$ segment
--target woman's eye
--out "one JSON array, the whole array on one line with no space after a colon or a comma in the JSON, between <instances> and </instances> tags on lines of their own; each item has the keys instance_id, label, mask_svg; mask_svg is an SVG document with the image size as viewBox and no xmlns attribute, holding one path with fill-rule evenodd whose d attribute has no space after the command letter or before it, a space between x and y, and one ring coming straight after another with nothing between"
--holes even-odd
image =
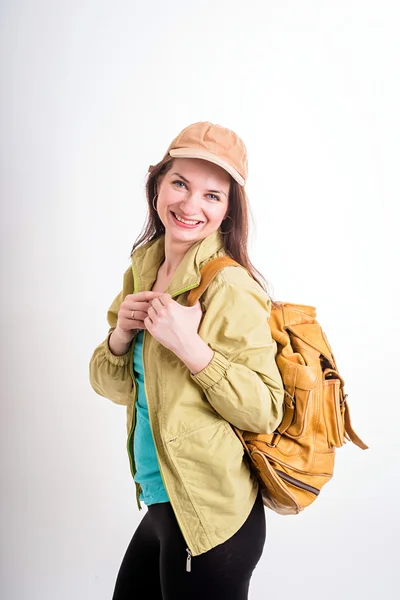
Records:
<instances>
[{"instance_id":1,"label":"woman's eye","mask_svg":"<svg viewBox=\"0 0 400 600\"><path fill-rule=\"evenodd\" d=\"M173 185L177 185L176 186L181 188L181 186L186 187L186 185L183 181L179 180L176 180L172 182ZM206 195L214 200L220 201L220 198L214 194L210 193Z\"/></svg>"}]
</instances>

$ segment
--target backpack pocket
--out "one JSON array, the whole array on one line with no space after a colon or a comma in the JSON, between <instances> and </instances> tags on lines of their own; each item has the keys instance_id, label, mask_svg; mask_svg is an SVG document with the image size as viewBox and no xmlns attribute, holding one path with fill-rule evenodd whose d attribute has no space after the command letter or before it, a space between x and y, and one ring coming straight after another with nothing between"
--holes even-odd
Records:
<instances>
[{"instance_id":1,"label":"backpack pocket","mask_svg":"<svg viewBox=\"0 0 400 600\"><path fill-rule=\"evenodd\" d=\"M344 423L344 413L345 407L342 389L341 390L342 380L335 378L324 379L323 388L323 411L326 429L328 445L331 447L341 447L344 443L345 424Z\"/></svg>"}]
</instances>

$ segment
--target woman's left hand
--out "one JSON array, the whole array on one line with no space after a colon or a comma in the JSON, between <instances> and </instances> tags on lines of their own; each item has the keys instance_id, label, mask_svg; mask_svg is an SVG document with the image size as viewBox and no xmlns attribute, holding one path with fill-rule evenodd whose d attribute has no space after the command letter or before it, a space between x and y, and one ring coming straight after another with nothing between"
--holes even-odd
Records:
<instances>
[{"instance_id":1,"label":"woman's left hand","mask_svg":"<svg viewBox=\"0 0 400 600\"><path fill-rule=\"evenodd\" d=\"M172 351L179 357L197 334L202 315L202 309L199 301L191 307L186 307L181 305L171 298L170 294L166 293L151 301L151 305L148 311L148 317L144 319L145 328L149 331L152 336L164 346Z\"/></svg>"}]
</instances>

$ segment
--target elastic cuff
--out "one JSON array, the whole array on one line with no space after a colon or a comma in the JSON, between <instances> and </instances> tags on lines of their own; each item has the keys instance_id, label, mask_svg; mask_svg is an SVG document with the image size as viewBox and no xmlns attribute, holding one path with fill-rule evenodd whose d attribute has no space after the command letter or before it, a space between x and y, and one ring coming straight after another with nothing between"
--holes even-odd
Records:
<instances>
[{"instance_id":1,"label":"elastic cuff","mask_svg":"<svg viewBox=\"0 0 400 600\"><path fill-rule=\"evenodd\" d=\"M125 354L118 356L112 353L109 347L109 340L114 330L111 330L107 336L107 337L103 343L104 353L107 360L113 365L121 367L126 366L129 362L129 358L131 346L129 346L128 350Z\"/></svg>"},{"instance_id":2,"label":"elastic cuff","mask_svg":"<svg viewBox=\"0 0 400 600\"><path fill-rule=\"evenodd\" d=\"M225 375L230 365L229 361L218 351L214 351L214 356L208 365L200 372L195 374L190 374L191 378L195 381L205 390L219 382Z\"/></svg>"}]
</instances>

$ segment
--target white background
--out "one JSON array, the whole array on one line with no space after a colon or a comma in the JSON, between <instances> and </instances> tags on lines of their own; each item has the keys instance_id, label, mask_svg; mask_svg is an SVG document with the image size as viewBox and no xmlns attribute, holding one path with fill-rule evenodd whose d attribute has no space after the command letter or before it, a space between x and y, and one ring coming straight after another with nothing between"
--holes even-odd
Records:
<instances>
[{"instance_id":1,"label":"white background","mask_svg":"<svg viewBox=\"0 0 400 600\"><path fill-rule=\"evenodd\" d=\"M268 511L268 542L252 579L250 598L343 599L396 599L399 582L399 309L399 107L400 15L398 2L361 0L187 1L14 0L1 2L1 117L2 368L1 403L2 519L1 596L7 600L110 600L121 558L144 511L138 513L126 450L125 409L95 394L88 382L88 364L93 350L107 334L106 311L120 288L133 242L141 230L145 215L144 183L148 165L159 161L173 138L186 124L207 119L235 130L247 144L250 169L248 192L255 222L250 248L251 259L272 285L275 299L314 305L346 383L355 431L371 446L365 453L349 443L337 452L335 476L312 506L296 517L282 517Z\"/></svg>"}]
</instances>

